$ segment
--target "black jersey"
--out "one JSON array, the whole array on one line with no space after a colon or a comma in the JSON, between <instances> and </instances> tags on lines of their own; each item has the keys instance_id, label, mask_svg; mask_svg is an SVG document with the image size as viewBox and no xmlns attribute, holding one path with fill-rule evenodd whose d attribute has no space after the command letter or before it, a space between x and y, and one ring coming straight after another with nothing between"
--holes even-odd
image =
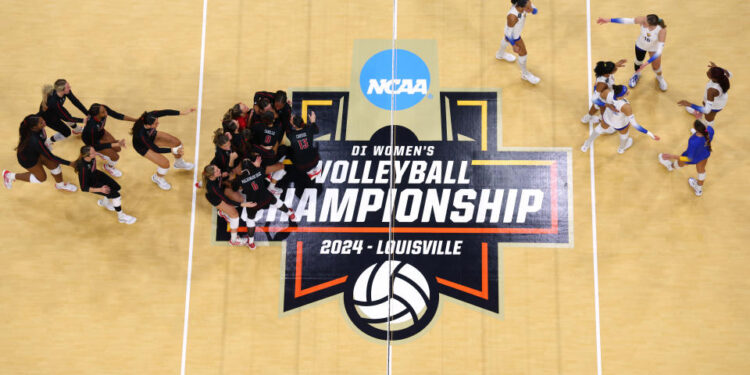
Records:
<instances>
[{"instance_id":1,"label":"black jersey","mask_svg":"<svg viewBox=\"0 0 750 375\"><path fill-rule=\"evenodd\" d=\"M172 149L158 147L154 142L156 137L157 131L156 129L149 129L142 127L133 133L132 146L139 154L144 155L150 150L159 153L169 153ZM176 110L160 110L156 111L148 112L148 115L159 118L165 116L177 116L181 113Z\"/></svg>"},{"instance_id":2,"label":"black jersey","mask_svg":"<svg viewBox=\"0 0 750 375\"><path fill-rule=\"evenodd\" d=\"M258 205L252 208L256 210L264 208L270 204L274 198L268 189L268 182L267 182L263 167L258 168L250 164L248 169L243 169L240 179L240 183L247 202L254 202Z\"/></svg>"},{"instance_id":3,"label":"black jersey","mask_svg":"<svg viewBox=\"0 0 750 375\"><path fill-rule=\"evenodd\" d=\"M283 136L283 131L282 127L276 124L269 127L264 125L261 123L259 124L255 124L252 129L254 136L254 143L261 146L269 147L273 147L282 140Z\"/></svg>"},{"instance_id":4,"label":"black jersey","mask_svg":"<svg viewBox=\"0 0 750 375\"><path fill-rule=\"evenodd\" d=\"M319 132L319 129L315 123L311 123L300 129L296 129L290 126L286 133L287 137L291 144L292 151L291 156L292 162L300 171L307 171L314 167L320 159L318 151L314 144L314 140L313 136Z\"/></svg>"},{"instance_id":5,"label":"black jersey","mask_svg":"<svg viewBox=\"0 0 750 375\"><path fill-rule=\"evenodd\" d=\"M208 201L214 206L218 206L222 201L230 205L236 207L241 205L241 203L235 201L228 197L224 193L224 186L222 177L219 177L214 180L208 180L205 187L206 191L205 195Z\"/></svg>"},{"instance_id":6,"label":"black jersey","mask_svg":"<svg viewBox=\"0 0 750 375\"><path fill-rule=\"evenodd\" d=\"M47 97L47 111L43 110L40 104L40 113L47 123L55 123L61 120L68 122L74 122L78 123L83 122L82 118L73 117L64 106L63 106L67 98L83 113L88 116L89 115L88 111L78 99L74 95L72 91L69 93L61 97L53 90Z\"/></svg>"},{"instance_id":7,"label":"black jersey","mask_svg":"<svg viewBox=\"0 0 750 375\"><path fill-rule=\"evenodd\" d=\"M29 169L34 166L38 161L40 156L43 156L50 160L66 165L70 165L70 162L53 154L45 144L46 134L43 129L42 131L32 133L27 140L25 145L17 151L17 158L22 167Z\"/></svg>"},{"instance_id":8,"label":"black jersey","mask_svg":"<svg viewBox=\"0 0 750 375\"><path fill-rule=\"evenodd\" d=\"M98 121L93 117L89 117L82 132L82 139L85 144L94 147L94 149L98 151L112 147L112 143L101 143L101 139L105 134L105 128L107 117L111 116L119 120L123 120L124 116L105 105L104 107L108 115Z\"/></svg>"},{"instance_id":9,"label":"black jersey","mask_svg":"<svg viewBox=\"0 0 750 375\"><path fill-rule=\"evenodd\" d=\"M274 104L275 93L270 92L266 91L259 91L254 94L254 99L253 97L254 104L258 104L258 101L263 98L267 99L270 104Z\"/></svg>"},{"instance_id":10,"label":"black jersey","mask_svg":"<svg viewBox=\"0 0 750 375\"><path fill-rule=\"evenodd\" d=\"M215 154L214 158L212 159L211 164L219 168L221 172L229 172L235 166L237 159L230 164L230 157L233 150L225 150L219 147L216 147Z\"/></svg>"}]
</instances>

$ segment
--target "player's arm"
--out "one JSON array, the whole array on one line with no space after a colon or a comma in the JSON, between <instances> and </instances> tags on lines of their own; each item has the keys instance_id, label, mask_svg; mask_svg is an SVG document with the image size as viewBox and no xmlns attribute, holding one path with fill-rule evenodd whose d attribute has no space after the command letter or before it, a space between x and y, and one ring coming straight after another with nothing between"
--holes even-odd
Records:
<instances>
[{"instance_id":1,"label":"player's arm","mask_svg":"<svg viewBox=\"0 0 750 375\"><path fill-rule=\"evenodd\" d=\"M604 18L600 17L597 20L597 24L615 23L624 24L641 24L645 21L645 17L627 18Z\"/></svg>"},{"instance_id":2,"label":"player's arm","mask_svg":"<svg viewBox=\"0 0 750 375\"><path fill-rule=\"evenodd\" d=\"M507 17L507 29L506 31L505 38L511 45L515 45L516 43L520 38L516 39L512 34L512 28L516 25L518 21L518 17L512 14L508 14Z\"/></svg>"},{"instance_id":3,"label":"player's arm","mask_svg":"<svg viewBox=\"0 0 750 375\"><path fill-rule=\"evenodd\" d=\"M629 124L639 131L647 135L653 139L657 141L661 138L644 128L639 124L637 122L631 108L630 104L624 104L621 109L622 113L629 117Z\"/></svg>"}]
</instances>

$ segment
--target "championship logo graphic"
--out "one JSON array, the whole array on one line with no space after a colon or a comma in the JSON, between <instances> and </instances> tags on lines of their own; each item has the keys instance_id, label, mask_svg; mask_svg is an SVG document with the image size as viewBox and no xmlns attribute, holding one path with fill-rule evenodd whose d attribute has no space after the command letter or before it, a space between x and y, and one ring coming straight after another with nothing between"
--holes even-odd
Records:
<instances>
[{"instance_id":1,"label":"championship logo graphic","mask_svg":"<svg viewBox=\"0 0 750 375\"><path fill-rule=\"evenodd\" d=\"M285 244L281 309L285 313L329 297L340 296L350 322L369 337L385 340L389 329L393 340L403 340L421 332L432 323L442 298L449 297L503 318L500 245L571 247L572 234L570 149L500 149L500 90L441 89L439 85L436 42L423 40L398 41L396 79L391 79L392 53L389 40L354 41L351 87L344 89L292 90L293 111L304 116L315 110L319 131L314 140L324 167L312 181L306 174L290 173L276 185L286 189L281 198L297 215L292 222L273 207L256 213L256 240L281 241ZM226 222L217 217L216 241L226 241L230 238ZM394 96L395 126L390 126L391 97Z\"/></svg>"}]
</instances>

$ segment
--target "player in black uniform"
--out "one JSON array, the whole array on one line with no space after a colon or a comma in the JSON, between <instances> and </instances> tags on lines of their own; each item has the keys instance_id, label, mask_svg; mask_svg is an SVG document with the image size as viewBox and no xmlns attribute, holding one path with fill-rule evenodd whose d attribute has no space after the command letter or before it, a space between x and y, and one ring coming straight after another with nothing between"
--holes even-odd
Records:
<instances>
[{"instance_id":1,"label":"player in black uniform","mask_svg":"<svg viewBox=\"0 0 750 375\"><path fill-rule=\"evenodd\" d=\"M123 174L116 168L116 164L119 159L119 153L126 145L124 139L116 140L105 128L107 117L111 116L119 120L134 122L137 119L118 113L105 105L96 103L89 108L90 115L87 119L82 135L82 139L85 145L91 146L100 154L103 161L105 159L104 168L108 173L114 177L119 177Z\"/></svg>"},{"instance_id":2,"label":"player in black uniform","mask_svg":"<svg viewBox=\"0 0 750 375\"><path fill-rule=\"evenodd\" d=\"M88 116L88 112L83 104L72 93L70 84L64 79L57 79L53 85L45 85L42 90L43 98L40 106L39 113L45 120L47 126L59 132L47 140L48 147L54 142L64 139L71 135L71 126L73 134L80 134L83 129L76 124L85 121L81 118L73 117L63 106L67 98L83 113Z\"/></svg>"},{"instance_id":3,"label":"player in black uniform","mask_svg":"<svg viewBox=\"0 0 750 375\"><path fill-rule=\"evenodd\" d=\"M46 138L46 133L44 129L46 124L43 118L37 115L27 115L19 126L19 142L16 148L17 154L17 160L22 167L28 170L28 172L16 174L7 170L3 170L3 178L6 188L11 189L13 181L18 180L34 183L41 183L46 180L46 174L43 167L48 167L56 182L55 189L72 192L78 191L75 185L63 182L62 175L61 164L70 166L70 162L53 154L45 144Z\"/></svg>"},{"instance_id":4,"label":"player in black uniform","mask_svg":"<svg viewBox=\"0 0 750 375\"><path fill-rule=\"evenodd\" d=\"M220 128L215 131L213 142L216 145L215 154L211 164L218 167L222 173L222 176L231 180L234 179L234 170L238 163L238 153L232 150L232 143L230 139L231 135Z\"/></svg>"},{"instance_id":5,"label":"player in black uniform","mask_svg":"<svg viewBox=\"0 0 750 375\"><path fill-rule=\"evenodd\" d=\"M284 135L282 127L275 122L275 116L273 112L268 111L261 114L262 123L254 126L251 130L255 136L253 151L257 152L262 158L262 163L270 175L271 184L269 185L269 189L275 196L280 196L283 191L275 186L276 184L286 173L283 166L280 162L284 160L286 152L286 146L280 146L282 140Z\"/></svg>"},{"instance_id":6,"label":"player in black uniform","mask_svg":"<svg viewBox=\"0 0 750 375\"><path fill-rule=\"evenodd\" d=\"M159 118L163 116L173 116L189 114L195 111L194 107L182 112L175 110L161 110L148 112L144 112L135 122L131 131L133 148L141 155L147 158L158 166L156 173L152 177L152 181L158 185L162 190L170 190L171 186L164 178L169 169L170 165L168 159L161 154L168 153L172 153L175 159L174 166L177 169L191 170L194 166L192 163L186 162L182 159L184 153L182 142L177 138L165 132L157 132L157 128L159 124Z\"/></svg>"},{"instance_id":7,"label":"player in black uniform","mask_svg":"<svg viewBox=\"0 0 750 375\"><path fill-rule=\"evenodd\" d=\"M249 158L242 160L242 172L240 176L240 182L245 198L245 202L253 202L257 205L244 209L241 217L247 222L249 247L255 248L254 241L255 223L254 219L259 211L272 206L287 214L290 220L296 220L294 211L286 206L283 201L279 200L269 191L266 176L267 170L262 164L262 159L260 155L256 153L251 153Z\"/></svg>"},{"instance_id":8,"label":"player in black uniform","mask_svg":"<svg viewBox=\"0 0 750 375\"><path fill-rule=\"evenodd\" d=\"M237 232L239 225L239 214L236 207L253 208L256 204L253 202L239 202L231 198L225 194L226 187L219 168L213 165L209 164L204 169L202 174L203 178L203 185L206 189L205 197L212 206L216 207L218 214L229 223L231 235L230 244L236 246L248 246L248 238L239 238Z\"/></svg>"},{"instance_id":9,"label":"player in black uniform","mask_svg":"<svg viewBox=\"0 0 750 375\"><path fill-rule=\"evenodd\" d=\"M319 132L316 122L316 116L313 110L309 115L309 124L305 124L302 118L298 115L293 115L290 119L289 126L286 135L291 144L291 158L293 166L300 172L304 173L311 179L315 178L322 170L322 162L317 148L314 144L314 140L313 136Z\"/></svg>"},{"instance_id":10,"label":"player in black uniform","mask_svg":"<svg viewBox=\"0 0 750 375\"><path fill-rule=\"evenodd\" d=\"M136 222L136 218L126 214L122 211L121 204L120 185L106 174L97 169L96 157L100 157L104 161L106 161L101 154L96 152L92 146L85 145L81 148L79 158L71 164L79 178L79 183L82 191L94 193L105 197L98 200L96 204L111 211L116 211L119 223L132 224Z\"/></svg>"},{"instance_id":11,"label":"player in black uniform","mask_svg":"<svg viewBox=\"0 0 750 375\"><path fill-rule=\"evenodd\" d=\"M287 99L287 94L284 90L279 90L274 94L273 108L277 114L279 121L282 125L285 132L288 128L288 124L292 116L291 101Z\"/></svg>"}]
</instances>

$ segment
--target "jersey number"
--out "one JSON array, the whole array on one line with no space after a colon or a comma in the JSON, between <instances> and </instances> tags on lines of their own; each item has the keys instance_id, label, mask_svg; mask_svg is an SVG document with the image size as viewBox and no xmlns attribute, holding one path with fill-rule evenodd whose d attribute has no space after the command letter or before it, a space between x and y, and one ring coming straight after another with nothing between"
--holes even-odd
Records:
<instances>
[{"instance_id":1,"label":"jersey number","mask_svg":"<svg viewBox=\"0 0 750 375\"><path fill-rule=\"evenodd\" d=\"M270 145L271 143L272 137L270 135L266 135L265 142L266 145Z\"/></svg>"},{"instance_id":2,"label":"jersey number","mask_svg":"<svg viewBox=\"0 0 750 375\"><path fill-rule=\"evenodd\" d=\"M302 150L306 149L309 147L308 140L305 138L298 140L299 149Z\"/></svg>"},{"instance_id":3,"label":"jersey number","mask_svg":"<svg viewBox=\"0 0 750 375\"><path fill-rule=\"evenodd\" d=\"M251 186L255 192L256 191L260 189L259 188L258 186L255 182L251 182Z\"/></svg>"}]
</instances>

